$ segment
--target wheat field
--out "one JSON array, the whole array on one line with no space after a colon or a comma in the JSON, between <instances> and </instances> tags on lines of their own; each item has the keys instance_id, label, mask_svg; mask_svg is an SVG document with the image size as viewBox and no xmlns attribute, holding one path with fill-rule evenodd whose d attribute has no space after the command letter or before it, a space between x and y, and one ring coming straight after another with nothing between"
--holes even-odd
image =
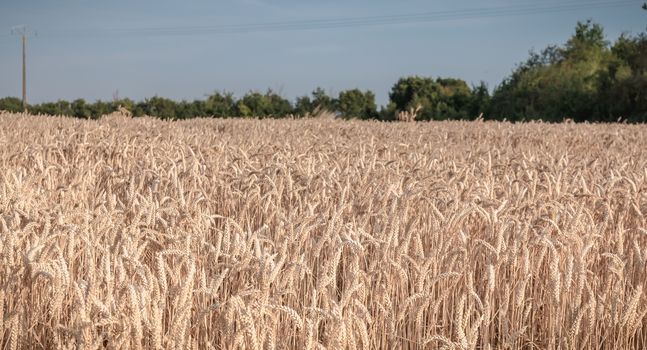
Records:
<instances>
[{"instance_id":1,"label":"wheat field","mask_svg":"<svg viewBox=\"0 0 647 350\"><path fill-rule=\"evenodd\" d=\"M311 119L285 120L201 119L172 122L114 114L95 121L48 116L0 113L0 349L238 349L642 349L647 347L647 307L644 283L647 279L647 126L473 122L392 123Z\"/></svg>"}]
</instances>

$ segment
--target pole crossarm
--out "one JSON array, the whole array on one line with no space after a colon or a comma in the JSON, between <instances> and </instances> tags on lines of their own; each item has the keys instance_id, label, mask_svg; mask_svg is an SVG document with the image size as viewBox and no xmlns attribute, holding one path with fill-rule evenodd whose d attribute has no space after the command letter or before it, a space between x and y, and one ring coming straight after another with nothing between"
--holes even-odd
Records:
<instances>
[{"instance_id":1,"label":"pole crossarm","mask_svg":"<svg viewBox=\"0 0 647 350\"><path fill-rule=\"evenodd\" d=\"M37 33L26 26L24 25L20 25L16 26L11 27L11 34L13 35L22 36L27 36L25 37L37 35Z\"/></svg>"}]
</instances>

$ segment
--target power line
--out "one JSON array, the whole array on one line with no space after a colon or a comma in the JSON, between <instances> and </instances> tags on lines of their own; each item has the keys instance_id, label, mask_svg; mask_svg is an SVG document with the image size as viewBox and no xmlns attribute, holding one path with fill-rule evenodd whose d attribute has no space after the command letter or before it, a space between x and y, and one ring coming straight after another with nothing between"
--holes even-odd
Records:
<instances>
[{"instance_id":1,"label":"power line","mask_svg":"<svg viewBox=\"0 0 647 350\"><path fill-rule=\"evenodd\" d=\"M342 28L364 26L399 24L440 21L458 19L469 19L491 17L497 17L517 15L528 15L554 12L579 10L583 8L592 9L635 4L635 1L609 1L561 3L548 5L525 4L513 6L446 11L429 12L410 14L361 17L353 17L337 19L300 20L296 21L247 24L192 26L158 27L126 29L117 29L117 31L133 34L141 33L152 34L175 34L205 32L225 34L258 31L272 31L279 30L283 31L315 29Z\"/></svg>"},{"instance_id":2,"label":"power line","mask_svg":"<svg viewBox=\"0 0 647 350\"><path fill-rule=\"evenodd\" d=\"M261 32L294 31L349 28L406 24L439 22L453 20L489 18L532 15L576 11L584 9L599 9L635 5L637 1L631 0L614 1L573 1L548 4L520 4L511 6L428 12L408 14L336 18L303 20L257 23L190 26L168 26L133 28L117 28L50 31L49 36L110 36L115 35L166 36L212 34L232 34Z\"/></svg>"}]
</instances>

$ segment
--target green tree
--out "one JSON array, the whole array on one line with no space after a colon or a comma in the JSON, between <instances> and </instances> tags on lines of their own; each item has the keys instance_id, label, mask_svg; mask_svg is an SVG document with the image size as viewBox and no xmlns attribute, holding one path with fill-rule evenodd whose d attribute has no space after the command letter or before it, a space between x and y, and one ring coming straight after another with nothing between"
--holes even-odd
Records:
<instances>
[{"instance_id":1,"label":"green tree","mask_svg":"<svg viewBox=\"0 0 647 350\"><path fill-rule=\"evenodd\" d=\"M486 83L481 80L480 84L472 87L471 98L466 108L468 117L468 119L474 119L482 114L486 116L489 114L491 97Z\"/></svg>"},{"instance_id":2,"label":"green tree","mask_svg":"<svg viewBox=\"0 0 647 350\"><path fill-rule=\"evenodd\" d=\"M19 98L11 97L7 97L3 98L0 98L0 110L2 110L14 113L22 112L23 110L22 102Z\"/></svg>"},{"instance_id":3,"label":"green tree","mask_svg":"<svg viewBox=\"0 0 647 350\"><path fill-rule=\"evenodd\" d=\"M141 114L137 114L136 103L132 100L128 98L122 98L120 99L116 99L111 102L110 105L111 112L117 111L117 110L121 105L121 107L126 109L131 112L134 116L141 116Z\"/></svg>"},{"instance_id":4,"label":"green tree","mask_svg":"<svg viewBox=\"0 0 647 350\"><path fill-rule=\"evenodd\" d=\"M396 110L400 111L413 109L421 107L417 117L418 120L445 119L463 119L468 117L468 110L472 102L472 92L468 85L462 80L451 78L439 78L435 79L428 77L411 76L399 79L397 83L393 86L389 95L390 99Z\"/></svg>"},{"instance_id":5,"label":"green tree","mask_svg":"<svg viewBox=\"0 0 647 350\"><path fill-rule=\"evenodd\" d=\"M78 118L88 119L92 117L92 112L90 107L86 102L84 99L77 99L72 102L70 106L71 110L71 115Z\"/></svg>"},{"instance_id":6,"label":"green tree","mask_svg":"<svg viewBox=\"0 0 647 350\"><path fill-rule=\"evenodd\" d=\"M645 32L635 36L622 35L614 44L611 49L615 58L608 63L605 71L599 77L599 92L600 112L603 120L613 121L620 117L633 122L647 122L647 36Z\"/></svg>"},{"instance_id":7,"label":"green tree","mask_svg":"<svg viewBox=\"0 0 647 350\"><path fill-rule=\"evenodd\" d=\"M94 102L94 103L90 105L91 115L94 119L98 118L104 115L114 112L116 108L111 102L106 102L99 100L98 100Z\"/></svg>"},{"instance_id":8,"label":"green tree","mask_svg":"<svg viewBox=\"0 0 647 350\"><path fill-rule=\"evenodd\" d=\"M609 43L604 37L604 31L602 26L589 20L585 22L578 22L576 26L574 35L567 41L563 53L564 59L575 61L583 61L590 60L592 55L600 55L608 47Z\"/></svg>"},{"instance_id":9,"label":"green tree","mask_svg":"<svg viewBox=\"0 0 647 350\"><path fill-rule=\"evenodd\" d=\"M249 116L260 117L284 117L294 112L290 102L271 90L269 90L264 94L253 91L248 93L244 96L236 103L235 108L237 115L249 117Z\"/></svg>"},{"instance_id":10,"label":"green tree","mask_svg":"<svg viewBox=\"0 0 647 350\"><path fill-rule=\"evenodd\" d=\"M519 67L496 88L491 103L491 113L500 118L516 120L541 119L551 121L559 121L565 118L572 118L577 121L604 119L599 99L600 76L605 75L610 62L614 59L604 35L603 28L599 25L588 21L578 23L573 34L563 47L550 46L538 54L531 52L529 59Z\"/></svg>"},{"instance_id":11,"label":"green tree","mask_svg":"<svg viewBox=\"0 0 647 350\"><path fill-rule=\"evenodd\" d=\"M305 95L307 96L301 96L296 99L294 107L294 113L298 115L299 116L304 116L309 114L313 112L314 109L313 104L309 96Z\"/></svg>"},{"instance_id":12,"label":"green tree","mask_svg":"<svg viewBox=\"0 0 647 350\"><path fill-rule=\"evenodd\" d=\"M63 100L59 100L55 102L48 102L35 105L32 105L29 109L31 113L36 114L59 115L69 116L72 115L72 110L69 102Z\"/></svg>"},{"instance_id":13,"label":"green tree","mask_svg":"<svg viewBox=\"0 0 647 350\"><path fill-rule=\"evenodd\" d=\"M217 117L230 117L234 115L234 111L236 102L233 96L233 93L227 92L214 92L213 94L209 95L205 102L205 109L208 115L211 115Z\"/></svg>"},{"instance_id":14,"label":"green tree","mask_svg":"<svg viewBox=\"0 0 647 350\"><path fill-rule=\"evenodd\" d=\"M332 112L336 111L335 100L326 93L324 89L317 87L311 94L312 97L308 96L302 96L297 98L295 104L294 108L294 112L298 115L304 115L309 114L311 115L324 110Z\"/></svg>"},{"instance_id":15,"label":"green tree","mask_svg":"<svg viewBox=\"0 0 647 350\"><path fill-rule=\"evenodd\" d=\"M337 101L337 109L345 119L346 118L373 119L378 117L377 108L374 94L370 91L362 91L358 89L353 89L340 92Z\"/></svg>"},{"instance_id":16,"label":"green tree","mask_svg":"<svg viewBox=\"0 0 647 350\"><path fill-rule=\"evenodd\" d=\"M139 113L150 116L155 116L162 119L176 119L176 103L170 99L154 96L136 104L136 108Z\"/></svg>"},{"instance_id":17,"label":"green tree","mask_svg":"<svg viewBox=\"0 0 647 350\"><path fill-rule=\"evenodd\" d=\"M327 94L323 88L317 87L312 93L312 104L313 110L315 109L333 111L335 110L335 104L334 99Z\"/></svg>"},{"instance_id":18,"label":"green tree","mask_svg":"<svg viewBox=\"0 0 647 350\"><path fill-rule=\"evenodd\" d=\"M177 119L187 119L199 117L204 117L209 115L205 106L205 101L195 100L191 102L185 101L181 101L175 104L174 109L175 107L174 118Z\"/></svg>"}]
</instances>

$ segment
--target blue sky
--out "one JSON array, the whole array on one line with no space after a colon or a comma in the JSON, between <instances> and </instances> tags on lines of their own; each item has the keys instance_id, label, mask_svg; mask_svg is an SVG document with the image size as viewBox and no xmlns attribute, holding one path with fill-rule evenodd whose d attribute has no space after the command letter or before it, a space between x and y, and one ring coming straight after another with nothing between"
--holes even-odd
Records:
<instances>
[{"instance_id":1,"label":"blue sky","mask_svg":"<svg viewBox=\"0 0 647 350\"><path fill-rule=\"evenodd\" d=\"M530 49L541 49L550 44L561 44L571 35L578 20L592 19L604 26L608 40L615 40L623 31L638 33L647 28L647 12L640 9L641 1L619 2L617 6L515 16L471 17L460 16L449 20L360 27L281 31L263 31L227 34L201 31L182 34L170 29L171 35L149 35L146 28L177 28L293 21L407 14L444 11L461 11L486 8L508 8L536 4L564 4L570 1L438 1L268 0L213 1L123 0L98 1L80 0L56 1L0 0L0 96L20 96L20 39L9 34L12 26L25 24L39 33L28 41L28 100L34 103L63 99L110 100L117 89L120 96L137 100L156 95L177 99L199 99L216 90L233 91L238 97L250 90L273 89L291 100L320 86L335 95L341 90L352 88L370 89L376 93L378 105L386 103L390 89L399 77L410 75L457 77L476 84L483 79L492 88L511 72L516 64L526 59Z\"/></svg>"}]
</instances>

